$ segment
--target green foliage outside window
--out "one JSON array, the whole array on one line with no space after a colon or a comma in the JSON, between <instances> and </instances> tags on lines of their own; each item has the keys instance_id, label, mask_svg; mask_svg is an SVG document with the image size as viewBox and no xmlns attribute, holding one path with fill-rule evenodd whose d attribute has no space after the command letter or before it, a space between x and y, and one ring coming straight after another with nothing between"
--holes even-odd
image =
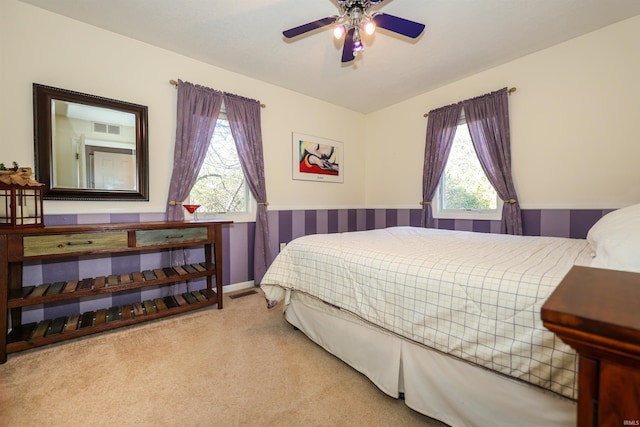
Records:
<instances>
[{"instance_id":1,"label":"green foliage outside window","mask_svg":"<svg viewBox=\"0 0 640 427\"><path fill-rule=\"evenodd\" d=\"M444 209L469 209L473 210L486 209L496 209L496 192L488 180L481 166L472 143L467 124L460 124L456 132L456 136L450 152L444 174Z\"/></svg>"},{"instance_id":2,"label":"green foliage outside window","mask_svg":"<svg viewBox=\"0 0 640 427\"><path fill-rule=\"evenodd\" d=\"M190 193L190 203L202 205L197 212L206 213L221 213L244 212L248 211L247 200L248 200L246 183L228 121L220 118L217 122L213 137L203 164L196 182Z\"/></svg>"}]
</instances>

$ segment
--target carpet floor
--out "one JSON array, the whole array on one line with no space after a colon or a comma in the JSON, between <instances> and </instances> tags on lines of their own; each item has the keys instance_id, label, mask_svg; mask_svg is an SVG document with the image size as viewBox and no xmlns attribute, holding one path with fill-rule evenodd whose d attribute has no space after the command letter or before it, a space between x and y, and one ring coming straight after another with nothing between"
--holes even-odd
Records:
<instances>
[{"instance_id":1,"label":"carpet floor","mask_svg":"<svg viewBox=\"0 0 640 427\"><path fill-rule=\"evenodd\" d=\"M19 353L10 354L7 363L0 365L0 426L111 426L115 425L204 426L446 426L408 408L402 400L394 399L381 392L364 376L318 346L284 320L281 306L267 311L262 292L233 299L225 295L223 311L214 307Z\"/></svg>"}]
</instances>

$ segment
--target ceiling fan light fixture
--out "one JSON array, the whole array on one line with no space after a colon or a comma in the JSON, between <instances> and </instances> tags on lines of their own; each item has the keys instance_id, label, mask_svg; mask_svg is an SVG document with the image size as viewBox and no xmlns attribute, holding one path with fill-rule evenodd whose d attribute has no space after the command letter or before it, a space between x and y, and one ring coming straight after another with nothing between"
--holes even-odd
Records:
<instances>
[{"instance_id":1,"label":"ceiling fan light fixture","mask_svg":"<svg viewBox=\"0 0 640 427\"><path fill-rule=\"evenodd\" d=\"M353 43L352 50L355 56L358 52L359 52L365 49L361 39L360 32L358 28L354 28L353 35Z\"/></svg>"},{"instance_id":2,"label":"ceiling fan light fixture","mask_svg":"<svg viewBox=\"0 0 640 427\"><path fill-rule=\"evenodd\" d=\"M365 32L367 35L371 35L375 32L376 26L374 22L370 20L369 20L364 23L363 28Z\"/></svg>"},{"instance_id":3,"label":"ceiling fan light fixture","mask_svg":"<svg viewBox=\"0 0 640 427\"><path fill-rule=\"evenodd\" d=\"M425 25L420 23L381 12L371 7L386 0L332 0L339 7L339 14L320 19L283 31L283 36L289 40L323 27L332 26L334 36L338 41L344 37L342 53L342 63L350 62L354 60L357 53L365 49L361 37L361 31L368 35L372 35L377 27L409 38L416 39L423 33Z\"/></svg>"}]
</instances>

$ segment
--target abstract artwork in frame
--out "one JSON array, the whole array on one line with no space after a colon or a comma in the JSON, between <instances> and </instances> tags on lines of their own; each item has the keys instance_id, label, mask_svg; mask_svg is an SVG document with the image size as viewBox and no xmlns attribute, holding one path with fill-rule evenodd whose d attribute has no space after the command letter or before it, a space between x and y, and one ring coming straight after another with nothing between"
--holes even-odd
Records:
<instances>
[{"instance_id":1,"label":"abstract artwork in frame","mask_svg":"<svg viewBox=\"0 0 640 427\"><path fill-rule=\"evenodd\" d=\"M343 143L341 142L293 132L292 137L292 147L293 155L292 159L293 173L293 179L321 182L335 182L340 183L344 182L343 147Z\"/></svg>"}]
</instances>

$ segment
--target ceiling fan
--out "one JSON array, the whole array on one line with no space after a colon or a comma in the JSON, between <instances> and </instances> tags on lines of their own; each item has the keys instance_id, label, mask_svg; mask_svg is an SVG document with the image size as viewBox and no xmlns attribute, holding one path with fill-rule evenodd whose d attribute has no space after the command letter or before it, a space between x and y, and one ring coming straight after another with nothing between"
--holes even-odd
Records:
<instances>
[{"instance_id":1,"label":"ceiling fan","mask_svg":"<svg viewBox=\"0 0 640 427\"><path fill-rule=\"evenodd\" d=\"M371 34L379 27L415 39L423 32L426 25L392 15L370 10L373 5L383 2L385 0L336 0L340 10L340 14L321 19L283 31L283 35L287 38L293 38L316 29L335 24L334 31L334 36L339 39L345 36L342 55L342 63L353 61L358 53L364 49L360 31Z\"/></svg>"}]
</instances>

